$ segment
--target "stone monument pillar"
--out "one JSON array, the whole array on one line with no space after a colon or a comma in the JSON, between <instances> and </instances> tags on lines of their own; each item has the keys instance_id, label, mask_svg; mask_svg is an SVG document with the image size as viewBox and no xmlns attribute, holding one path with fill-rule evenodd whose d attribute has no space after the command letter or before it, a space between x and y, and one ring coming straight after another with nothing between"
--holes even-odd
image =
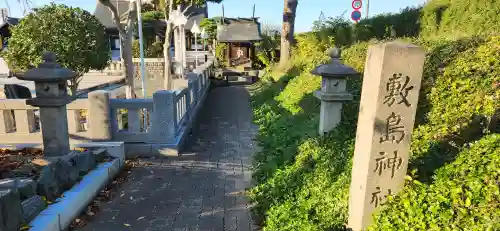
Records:
<instances>
[{"instance_id":1,"label":"stone monument pillar","mask_svg":"<svg viewBox=\"0 0 500 231\"><path fill-rule=\"evenodd\" d=\"M322 76L321 90L315 92L316 97L321 100L319 134L322 135L330 131L338 125L341 121L342 103L352 100L352 96L346 89L347 77L358 77L360 74L352 68L341 63L341 50L336 47L329 51L329 54L332 59L330 63L321 65L312 70L312 74Z\"/></svg>"},{"instance_id":2,"label":"stone monument pillar","mask_svg":"<svg viewBox=\"0 0 500 231\"><path fill-rule=\"evenodd\" d=\"M78 76L72 70L62 67L56 63L56 55L52 52L44 52L43 57L44 62L36 68L28 70L22 75L16 77L22 80L31 81L35 81L36 98L29 99L26 101L28 105L35 106L40 108L40 120L42 131L44 150L44 156L51 157L62 156L68 154L70 150L69 141L68 125L66 105L75 99L67 94L67 81Z\"/></svg>"},{"instance_id":3,"label":"stone monument pillar","mask_svg":"<svg viewBox=\"0 0 500 231\"><path fill-rule=\"evenodd\" d=\"M366 60L356 138L349 201L349 212L348 227L354 231L365 230L372 222L372 213L380 206L384 204L388 196L396 194L403 186L408 164L411 135L414 124L425 57L425 50L415 45L398 42L390 42L370 46Z\"/></svg>"}]
</instances>

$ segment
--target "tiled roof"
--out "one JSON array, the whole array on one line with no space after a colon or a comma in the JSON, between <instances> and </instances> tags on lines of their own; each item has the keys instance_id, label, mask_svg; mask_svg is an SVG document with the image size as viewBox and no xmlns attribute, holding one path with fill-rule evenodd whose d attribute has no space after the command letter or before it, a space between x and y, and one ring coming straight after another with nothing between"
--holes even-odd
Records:
<instances>
[{"instance_id":1,"label":"tiled roof","mask_svg":"<svg viewBox=\"0 0 500 231\"><path fill-rule=\"evenodd\" d=\"M4 27L6 25L16 25L18 24L20 19L18 18L8 17L3 21L4 22L0 24L0 28Z\"/></svg>"},{"instance_id":2,"label":"tiled roof","mask_svg":"<svg viewBox=\"0 0 500 231\"><path fill-rule=\"evenodd\" d=\"M217 40L221 42L232 42L253 41L257 41L262 40L260 24L256 19L246 18L224 18L224 22L217 25Z\"/></svg>"}]
</instances>

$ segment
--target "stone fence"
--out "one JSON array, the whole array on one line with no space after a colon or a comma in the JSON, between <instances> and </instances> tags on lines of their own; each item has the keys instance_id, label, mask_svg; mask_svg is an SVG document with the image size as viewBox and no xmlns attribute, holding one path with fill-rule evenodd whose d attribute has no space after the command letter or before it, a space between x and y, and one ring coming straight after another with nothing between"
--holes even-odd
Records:
<instances>
[{"instance_id":1,"label":"stone fence","mask_svg":"<svg viewBox=\"0 0 500 231\"><path fill-rule=\"evenodd\" d=\"M151 66L153 71L160 70L163 72L164 60L163 58L144 58L145 68L147 72ZM204 63L205 55L211 56L210 52L206 51L186 51L187 61L189 63L194 63L197 56L199 63ZM114 73L119 74L123 71L124 66L122 61L112 61L105 69L101 71L96 71L98 72L112 74ZM139 70L140 58L134 58L133 61L137 71ZM157 73L162 76L164 74ZM154 67L161 67L162 68L156 68Z\"/></svg>"},{"instance_id":2,"label":"stone fence","mask_svg":"<svg viewBox=\"0 0 500 231\"><path fill-rule=\"evenodd\" d=\"M186 137L209 90L209 82L208 77L212 72L212 62L210 61L188 74L188 87L181 90L172 91L162 90L154 92L152 98L147 99L119 99L111 98L108 91L95 91L89 93L88 98L76 100L67 105L68 119L68 127L71 145L75 146L82 143L100 141L124 141L125 145L127 156L139 155L143 156L152 155L177 155ZM40 146L43 142L37 114L38 107L28 106L25 99L0 100L0 144L14 144L22 146Z\"/></svg>"}]
</instances>

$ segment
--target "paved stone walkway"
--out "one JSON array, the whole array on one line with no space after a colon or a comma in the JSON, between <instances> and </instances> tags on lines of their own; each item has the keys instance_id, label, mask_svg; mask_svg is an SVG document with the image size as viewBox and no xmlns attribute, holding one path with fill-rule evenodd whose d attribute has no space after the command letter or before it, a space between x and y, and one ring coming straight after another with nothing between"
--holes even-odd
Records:
<instances>
[{"instance_id":1,"label":"paved stone walkway","mask_svg":"<svg viewBox=\"0 0 500 231\"><path fill-rule=\"evenodd\" d=\"M254 137L257 132L256 126L252 124L251 119L252 112L249 106L249 95L246 87L232 86L213 89L209 94L201 111L202 115L188 140L186 153L181 157L150 159L142 159L138 167L133 170L127 182L121 188L121 195L110 202L101 206L101 210L93 221L80 230L119 231L126 230L149 231L159 230L172 231L182 230L189 231L193 230L208 231L243 231L258 230L251 220L248 202L242 193L249 186L251 179L250 167L252 155L255 151Z\"/></svg>"}]
</instances>

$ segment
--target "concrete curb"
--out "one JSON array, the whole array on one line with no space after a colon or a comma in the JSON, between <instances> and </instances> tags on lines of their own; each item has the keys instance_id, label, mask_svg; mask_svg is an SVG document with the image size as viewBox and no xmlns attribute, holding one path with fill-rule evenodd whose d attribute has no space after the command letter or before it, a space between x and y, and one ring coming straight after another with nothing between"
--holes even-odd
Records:
<instances>
[{"instance_id":1,"label":"concrete curb","mask_svg":"<svg viewBox=\"0 0 500 231\"><path fill-rule=\"evenodd\" d=\"M66 230L73 221L80 213L94 198L107 183L114 178L124 165L124 147L123 142L109 142L105 143L92 143L82 144L82 147L91 148L97 148L108 147L111 149L108 153L117 158L112 161L99 164L96 168L83 177L84 178L69 190L63 193L63 197L58 199L39 214L34 220L29 223L30 231L59 231Z\"/></svg>"}]
</instances>

